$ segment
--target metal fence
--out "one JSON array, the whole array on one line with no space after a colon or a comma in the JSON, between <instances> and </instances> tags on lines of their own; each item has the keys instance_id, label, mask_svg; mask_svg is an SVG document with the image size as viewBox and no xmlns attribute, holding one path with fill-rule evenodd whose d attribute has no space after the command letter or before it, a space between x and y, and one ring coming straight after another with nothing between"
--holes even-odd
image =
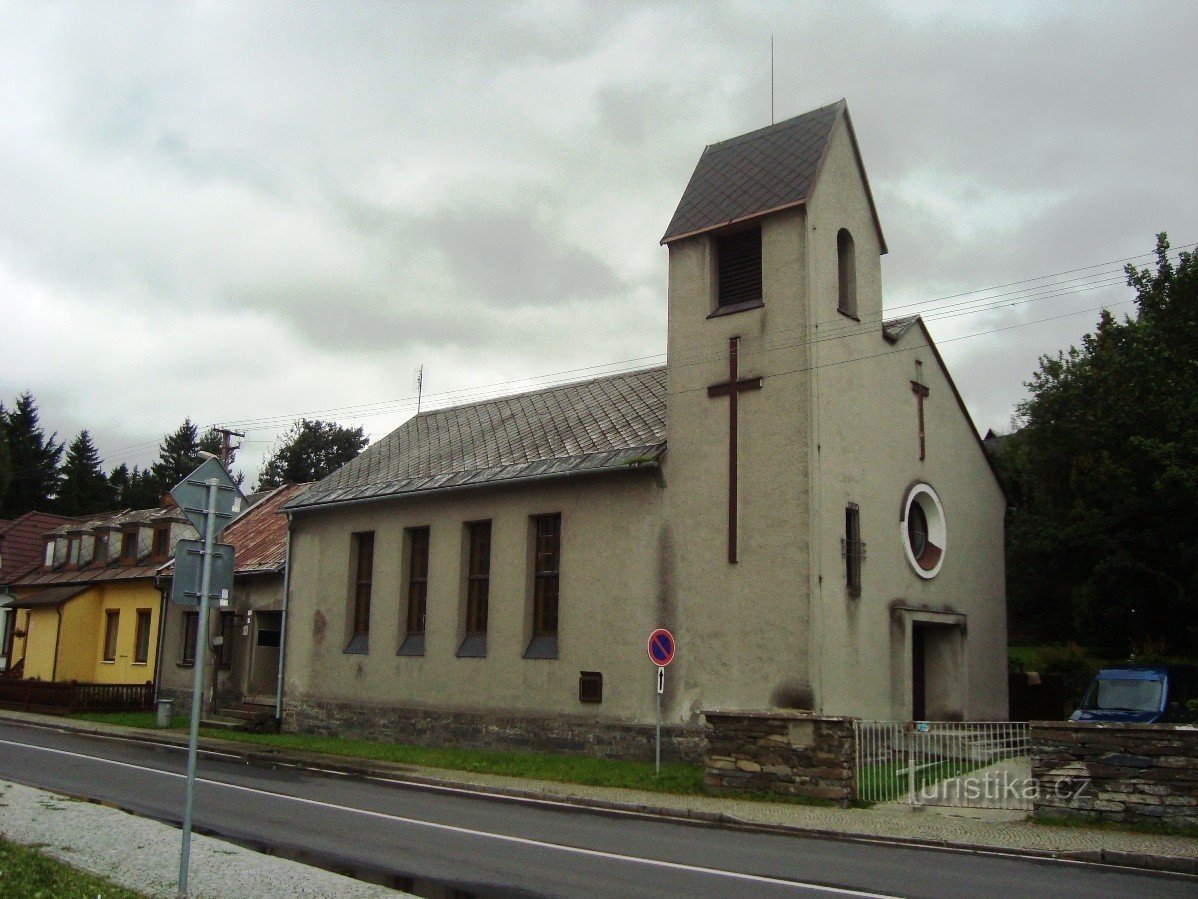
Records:
<instances>
[{"instance_id":1,"label":"metal fence","mask_svg":"<svg viewBox=\"0 0 1198 899\"><path fill-rule=\"evenodd\" d=\"M25 680L0 679L0 707L50 713L70 713L78 711L105 711L152 710L154 701L154 685L150 682L143 684L105 684L70 682L54 682L29 679Z\"/></svg>"},{"instance_id":2,"label":"metal fence","mask_svg":"<svg viewBox=\"0 0 1198 899\"><path fill-rule=\"evenodd\" d=\"M856 779L858 800L875 803L898 802L904 804L1030 810L1035 787L1030 774L1030 738L1027 722L897 722L857 721L856 726Z\"/></svg>"}]
</instances>

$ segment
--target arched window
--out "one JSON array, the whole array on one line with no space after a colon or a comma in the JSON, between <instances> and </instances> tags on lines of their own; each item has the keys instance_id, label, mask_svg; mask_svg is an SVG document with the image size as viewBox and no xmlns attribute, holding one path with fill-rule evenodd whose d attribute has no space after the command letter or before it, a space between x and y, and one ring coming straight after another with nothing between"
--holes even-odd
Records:
<instances>
[{"instance_id":1,"label":"arched window","mask_svg":"<svg viewBox=\"0 0 1198 899\"><path fill-rule=\"evenodd\" d=\"M838 281L838 310L842 313L857 318L857 302L854 242L849 232L842 228L837 235Z\"/></svg>"}]
</instances>

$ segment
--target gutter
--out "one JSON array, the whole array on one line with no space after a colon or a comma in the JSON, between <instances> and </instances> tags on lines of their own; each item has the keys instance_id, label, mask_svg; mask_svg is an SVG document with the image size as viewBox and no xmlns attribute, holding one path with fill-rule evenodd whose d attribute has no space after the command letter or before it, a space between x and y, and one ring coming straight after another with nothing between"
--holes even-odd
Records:
<instances>
[{"instance_id":1,"label":"gutter","mask_svg":"<svg viewBox=\"0 0 1198 899\"><path fill-rule=\"evenodd\" d=\"M56 681L57 669L57 664L61 634L62 612L62 604L56 606L57 617L56 636L54 656L53 661L51 682ZM27 643L26 645L26 655L27 653Z\"/></svg>"},{"instance_id":2,"label":"gutter","mask_svg":"<svg viewBox=\"0 0 1198 899\"><path fill-rule=\"evenodd\" d=\"M579 471L568 471L516 477L499 480L439 487L395 493L381 494L351 499L305 505L284 509L289 518L294 514L359 505L367 503L426 496L473 489L501 488L507 485L595 475L613 474L652 469L660 471L660 461L655 460L645 462Z\"/></svg>"},{"instance_id":3,"label":"gutter","mask_svg":"<svg viewBox=\"0 0 1198 899\"><path fill-rule=\"evenodd\" d=\"M292 512L287 510L288 526L285 550L281 616L280 639L276 692L275 717L281 728L281 714L282 710L287 627L288 621L288 603L291 567L290 562L293 527Z\"/></svg>"},{"instance_id":4,"label":"gutter","mask_svg":"<svg viewBox=\"0 0 1198 899\"><path fill-rule=\"evenodd\" d=\"M160 594L160 616L157 649L156 654L154 676L154 689L155 701L157 702L161 685L162 668L165 651L166 628L168 611L168 595L165 587L159 586Z\"/></svg>"}]
</instances>

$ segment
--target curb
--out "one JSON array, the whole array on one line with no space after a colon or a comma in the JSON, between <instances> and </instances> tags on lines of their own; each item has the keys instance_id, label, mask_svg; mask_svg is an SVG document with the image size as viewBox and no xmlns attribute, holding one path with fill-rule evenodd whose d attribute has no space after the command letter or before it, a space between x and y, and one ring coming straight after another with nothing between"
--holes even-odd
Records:
<instances>
[{"instance_id":1,"label":"curb","mask_svg":"<svg viewBox=\"0 0 1198 899\"><path fill-rule=\"evenodd\" d=\"M1190 877L1198 876L1198 857L1170 856L1105 849L1081 850L1047 850L998 846L913 837L865 834L794 825L756 822L724 813L559 794L501 786L489 786L419 774L418 767L403 764L357 763L340 757L308 753L299 754L283 749L264 751L236 742L201 736L198 749L204 754L238 758L245 764L260 767L321 771L447 792L472 793L507 802L536 804L548 807L570 806L601 814L668 820L700 826L732 828L740 831L876 845L896 846L1132 869ZM185 750L189 741L134 729L123 732L94 728L71 719L11 718L0 711L0 720L37 728L75 733L96 738Z\"/></svg>"}]
</instances>

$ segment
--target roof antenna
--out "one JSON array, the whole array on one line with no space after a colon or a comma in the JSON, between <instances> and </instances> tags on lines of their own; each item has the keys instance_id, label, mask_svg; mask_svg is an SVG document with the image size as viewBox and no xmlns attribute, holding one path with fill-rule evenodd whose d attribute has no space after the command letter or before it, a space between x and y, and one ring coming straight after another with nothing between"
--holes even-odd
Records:
<instances>
[{"instance_id":1,"label":"roof antenna","mask_svg":"<svg viewBox=\"0 0 1198 899\"><path fill-rule=\"evenodd\" d=\"M770 75L771 125L775 124L774 94L775 96L774 80L774 36L771 32L770 47Z\"/></svg>"},{"instance_id":2,"label":"roof antenna","mask_svg":"<svg viewBox=\"0 0 1198 899\"><path fill-rule=\"evenodd\" d=\"M417 391L418 396L417 407L417 415L419 415L421 410L424 375L424 365L422 364L414 371L414 386Z\"/></svg>"}]
</instances>

